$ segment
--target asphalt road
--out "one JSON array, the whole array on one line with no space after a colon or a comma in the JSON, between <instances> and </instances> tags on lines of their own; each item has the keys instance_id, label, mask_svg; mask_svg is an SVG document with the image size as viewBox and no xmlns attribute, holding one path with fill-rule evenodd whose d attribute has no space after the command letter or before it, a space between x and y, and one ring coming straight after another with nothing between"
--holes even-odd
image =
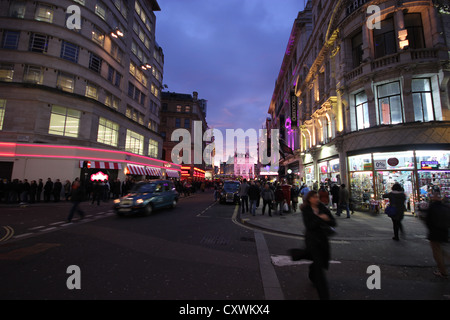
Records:
<instances>
[{"instance_id":1,"label":"asphalt road","mask_svg":"<svg viewBox=\"0 0 450 320\"><path fill-rule=\"evenodd\" d=\"M280 300L317 300L317 293L307 278L308 262L294 264L286 259L286 249L303 246L303 238L263 232L257 229L242 226L236 222L237 206L213 203L212 193L206 192L181 200L176 208L158 211L147 217L137 216L118 218L111 210L112 202L99 205L81 204L87 213L87 219L69 224L65 222L70 207L69 203L43 204L26 207L4 206L0 207L0 299L112 300L222 300L245 301ZM448 300L450 296L450 281L438 280L432 273L434 264L428 242L423 238L415 236L398 242L374 236L372 240L332 241L332 262L327 273L332 300ZM380 289L368 289L367 282L369 277L368 266L378 266L380 271ZM79 281L72 281L73 271L67 272L70 265L79 267ZM377 224L370 233L385 232L390 226ZM370 219L360 215L358 224L371 228ZM80 284L80 289L68 289L68 282Z\"/></svg>"}]
</instances>

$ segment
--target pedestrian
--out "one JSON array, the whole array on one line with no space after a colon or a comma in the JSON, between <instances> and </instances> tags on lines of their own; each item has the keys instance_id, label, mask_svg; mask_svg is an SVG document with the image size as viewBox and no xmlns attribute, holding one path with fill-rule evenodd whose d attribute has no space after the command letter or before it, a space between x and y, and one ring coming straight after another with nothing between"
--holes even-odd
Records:
<instances>
[{"instance_id":1,"label":"pedestrian","mask_svg":"<svg viewBox=\"0 0 450 320\"><path fill-rule=\"evenodd\" d=\"M303 201L304 199L309 192L310 190L308 186L307 187L306 183L304 183L300 191L300 193L302 196Z\"/></svg>"},{"instance_id":2,"label":"pedestrian","mask_svg":"<svg viewBox=\"0 0 450 320\"><path fill-rule=\"evenodd\" d=\"M303 217L303 221L306 229L305 238L306 249L302 250L302 254L296 256L293 260L307 259L313 261L309 268L309 279L315 284L320 300L329 300L330 296L325 271L329 269L330 251L329 238L330 232L336 226L336 222L329 209L324 204L320 202L317 191L310 191L306 196L301 207Z\"/></svg>"},{"instance_id":3,"label":"pedestrian","mask_svg":"<svg viewBox=\"0 0 450 320\"><path fill-rule=\"evenodd\" d=\"M383 198L389 198L389 206L395 210L395 214L389 215L392 220L393 224L394 235L393 240L399 241L399 231L404 232L403 227L401 223L404 217L404 213L406 210L405 204L406 198L405 194L404 194L402 186L397 182L392 186L392 191L388 193L383 195Z\"/></svg>"},{"instance_id":4,"label":"pedestrian","mask_svg":"<svg viewBox=\"0 0 450 320\"><path fill-rule=\"evenodd\" d=\"M70 196L72 183L68 180L67 179L64 185L64 189L65 201L68 201Z\"/></svg>"},{"instance_id":5,"label":"pedestrian","mask_svg":"<svg viewBox=\"0 0 450 320\"><path fill-rule=\"evenodd\" d=\"M296 184L294 184L291 189L291 198L293 211L296 212L298 203L298 199L300 190Z\"/></svg>"},{"instance_id":6,"label":"pedestrian","mask_svg":"<svg viewBox=\"0 0 450 320\"><path fill-rule=\"evenodd\" d=\"M331 188L332 201L332 205L333 209L337 210L339 202L339 186L335 183L334 183Z\"/></svg>"},{"instance_id":7,"label":"pedestrian","mask_svg":"<svg viewBox=\"0 0 450 320\"><path fill-rule=\"evenodd\" d=\"M28 204L29 198L30 188L31 188L30 184L27 179L24 179L22 186L21 199L22 203L26 204L27 202Z\"/></svg>"},{"instance_id":8,"label":"pedestrian","mask_svg":"<svg viewBox=\"0 0 450 320\"><path fill-rule=\"evenodd\" d=\"M60 179L56 179L56 180L53 186L53 192L54 202L59 202L62 190L63 187L61 181L60 183Z\"/></svg>"},{"instance_id":9,"label":"pedestrian","mask_svg":"<svg viewBox=\"0 0 450 320\"><path fill-rule=\"evenodd\" d=\"M43 184L43 180L41 179L38 180L36 195L36 202L38 202L39 203L41 199L41 195L43 190L44 185Z\"/></svg>"},{"instance_id":10,"label":"pedestrian","mask_svg":"<svg viewBox=\"0 0 450 320\"><path fill-rule=\"evenodd\" d=\"M341 186L339 190L339 199L338 204L337 211L336 215L339 216L341 215L343 207L344 208L345 208L347 212L347 218L350 218L349 199L349 192L345 185L346 184L341 184Z\"/></svg>"},{"instance_id":11,"label":"pedestrian","mask_svg":"<svg viewBox=\"0 0 450 320\"><path fill-rule=\"evenodd\" d=\"M241 184L240 183L239 190L239 194L241 201L242 213L248 212L248 194L249 186L246 179L245 178Z\"/></svg>"},{"instance_id":12,"label":"pedestrian","mask_svg":"<svg viewBox=\"0 0 450 320\"><path fill-rule=\"evenodd\" d=\"M285 200L284 197L284 193L281 187L281 186L278 185L276 188L275 193L275 213L277 213L279 207L279 214L282 215L283 209L283 205Z\"/></svg>"},{"instance_id":13,"label":"pedestrian","mask_svg":"<svg viewBox=\"0 0 450 320\"><path fill-rule=\"evenodd\" d=\"M82 201L84 196L83 193L80 182L76 180L72 186L71 200L73 204L68 217L67 219L69 223L71 222L73 217L76 211L80 216L80 219L83 219L85 214L79 207L79 206Z\"/></svg>"},{"instance_id":14,"label":"pedestrian","mask_svg":"<svg viewBox=\"0 0 450 320\"><path fill-rule=\"evenodd\" d=\"M95 201L97 201L97 205L100 205L100 203L103 193L103 186L99 180L95 180L93 185L92 192L93 193L92 200L91 204L94 204Z\"/></svg>"},{"instance_id":15,"label":"pedestrian","mask_svg":"<svg viewBox=\"0 0 450 320\"><path fill-rule=\"evenodd\" d=\"M329 193L326 188L324 184L322 184L318 192L319 198L322 203L326 206L328 207L329 205Z\"/></svg>"},{"instance_id":16,"label":"pedestrian","mask_svg":"<svg viewBox=\"0 0 450 320\"><path fill-rule=\"evenodd\" d=\"M256 213L257 200L258 201L260 197L260 190L258 186L252 181L248 191L248 195L250 202L250 212L254 217Z\"/></svg>"},{"instance_id":17,"label":"pedestrian","mask_svg":"<svg viewBox=\"0 0 450 320\"><path fill-rule=\"evenodd\" d=\"M47 181L44 186L44 200L45 202L49 202L51 198L51 194L53 189L53 183L51 179L52 178L48 178Z\"/></svg>"},{"instance_id":18,"label":"pedestrian","mask_svg":"<svg viewBox=\"0 0 450 320\"><path fill-rule=\"evenodd\" d=\"M36 202L36 198L37 190L38 186L35 180L32 180L30 186L30 203L34 203Z\"/></svg>"},{"instance_id":19,"label":"pedestrian","mask_svg":"<svg viewBox=\"0 0 450 320\"><path fill-rule=\"evenodd\" d=\"M448 278L445 262L446 257L450 262L450 255L443 249L443 244L448 243L449 235L449 229L450 209L449 205L444 203L441 197L439 188L433 188L431 200L428 208L425 220L428 231L428 236L434 259L437 265L437 270L433 271L434 275L446 279Z\"/></svg>"},{"instance_id":20,"label":"pedestrian","mask_svg":"<svg viewBox=\"0 0 450 320\"><path fill-rule=\"evenodd\" d=\"M274 201L275 197L273 190L270 187L268 183L267 182L264 186L263 190L261 192L261 197L263 201L262 214L263 216L265 213L266 204L268 207L268 212L269 216L272 216L271 211L272 202Z\"/></svg>"}]
</instances>

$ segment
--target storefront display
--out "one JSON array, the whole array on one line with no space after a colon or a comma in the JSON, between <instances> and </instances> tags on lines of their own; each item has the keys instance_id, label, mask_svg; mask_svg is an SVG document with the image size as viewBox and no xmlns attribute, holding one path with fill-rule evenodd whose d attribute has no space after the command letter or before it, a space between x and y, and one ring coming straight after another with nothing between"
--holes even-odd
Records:
<instances>
[{"instance_id":1,"label":"storefront display","mask_svg":"<svg viewBox=\"0 0 450 320\"><path fill-rule=\"evenodd\" d=\"M312 187L315 180L315 176L314 165L307 165L309 166L305 166L305 182L310 188Z\"/></svg>"},{"instance_id":2,"label":"storefront display","mask_svg":"<svg viewBox=\"0 0 450 320\"><path fill-rule=\"evenodd\" d=\"M321 162L318 165L319 175L319 179L320 183L324 183L328 181L334 182L340 184L340 168L339 159L333 159L333 160Z\"/></svg>"},{"instance_id":3,"label":"storefront display","mask_svg":"<svg viewBox=\"0 0 450 320\"><path fill-rule=\"evenodd\" d=\"M356 208L365 209L369 209L370 201L374 199L373 176L373 172L352 172L350 175L350 190L352 198L353 203Z\"/></svg>"}]
</instances>

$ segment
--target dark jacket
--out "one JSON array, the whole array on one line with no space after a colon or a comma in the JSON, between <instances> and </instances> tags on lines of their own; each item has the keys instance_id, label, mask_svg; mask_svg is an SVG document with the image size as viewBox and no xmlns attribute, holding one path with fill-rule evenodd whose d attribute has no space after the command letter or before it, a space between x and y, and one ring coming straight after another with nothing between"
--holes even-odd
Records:
<instances>
[{"instance_id":1,"label":"dark jacket","mask_svg":"<svg viewBox=\"0 0 450 320\"><path fill-rule=\"evenodd\" d=\"M390 217L394 220L402 220L404 217L404 213L406 209L405 205L406 197L404 193L400 191L390 191L392 192L383 195L383 198L388 198L389 200L389 205L395 207L397 211L397 213L394 217Z\"/></svg>"},{"instance_id":2,"label":"dark jacket","mask_svg":"<svg viewBox=\"0 0 450 320\"><path fill-rule=\"evenodd\" d=\"M432 241L441 242L448 242L449 234L449 230L447 226L443 226L439 223L442 221L440 215L450 214L449 207L440 201L432 201L429 206L425 220L426 224L428 228L428 240Z\"/></svg>"},{"instance_id":3,"label":"dark jacket","mask_svg":"<svg viewBox=\"0 0 450 320\"><path fill-rule=\"evenodd\" d=\"M260 189L254 184L250 186L248 190L248 195L250 200L258 200L260 197Z\"/></svg>"},{"instance_id":4,"label":"dark jacket","mask_svg":"<svg viewBox=\"0 0 450 320\"><path fill-rule=\"evenodd\" d=\"M335 227L337 223L328 208L323 204L319 202L319 214L326 214L331 220L327 222L322 219L315 214L311 206L302 206L303 221L306 228L305 239L308 254L314 262L320 264L322 268L328 269L330 256L330 251L327 233L324 229L328 226Z\"/></svg>"},{"instance_id":5,"label":"dark jacket","mask_svg":"<svg viewBox=\"0 0 450 320\"><path fill-rule=\"evenodd\" d=\"M72 189L71 197L71 201L74 202L82 202L84 193L83 192L83 188L82 190L81 186L79 186Z\"/></svg>"}]
</instances>

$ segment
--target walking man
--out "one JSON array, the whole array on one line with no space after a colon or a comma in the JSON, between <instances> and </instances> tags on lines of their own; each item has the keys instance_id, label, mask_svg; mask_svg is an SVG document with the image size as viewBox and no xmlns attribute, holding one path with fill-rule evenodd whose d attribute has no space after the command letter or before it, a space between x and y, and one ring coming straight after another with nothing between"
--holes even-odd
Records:
<instances>
[{"instance_id":1,"label":"walking man","mask_svg":"<svg viewBox=\"0 0 450 320\"><path fill-rule=\"evenodd\" d=\"M243 213L248 212L248 194L249 186L246 179L244 179L242 183L239 187L239 195L241 199L242 214Z\"/></svg>"},{"instance_id":2,"label":"walking man","mask_svg":"<svg viewBox=\"0 0 450 320\"><path fill-rule=\"evenodd\" d=\"M84 213L79 207L79 206L83 199L83 194L81 186L79 181L75 181L72 187L71 202L72 200L73 204L68 217L67 219L69 223L71 222L73 217L76 211L80 216L80 219L83 219L85 214Z\"/></svg>"}]
</instances>

